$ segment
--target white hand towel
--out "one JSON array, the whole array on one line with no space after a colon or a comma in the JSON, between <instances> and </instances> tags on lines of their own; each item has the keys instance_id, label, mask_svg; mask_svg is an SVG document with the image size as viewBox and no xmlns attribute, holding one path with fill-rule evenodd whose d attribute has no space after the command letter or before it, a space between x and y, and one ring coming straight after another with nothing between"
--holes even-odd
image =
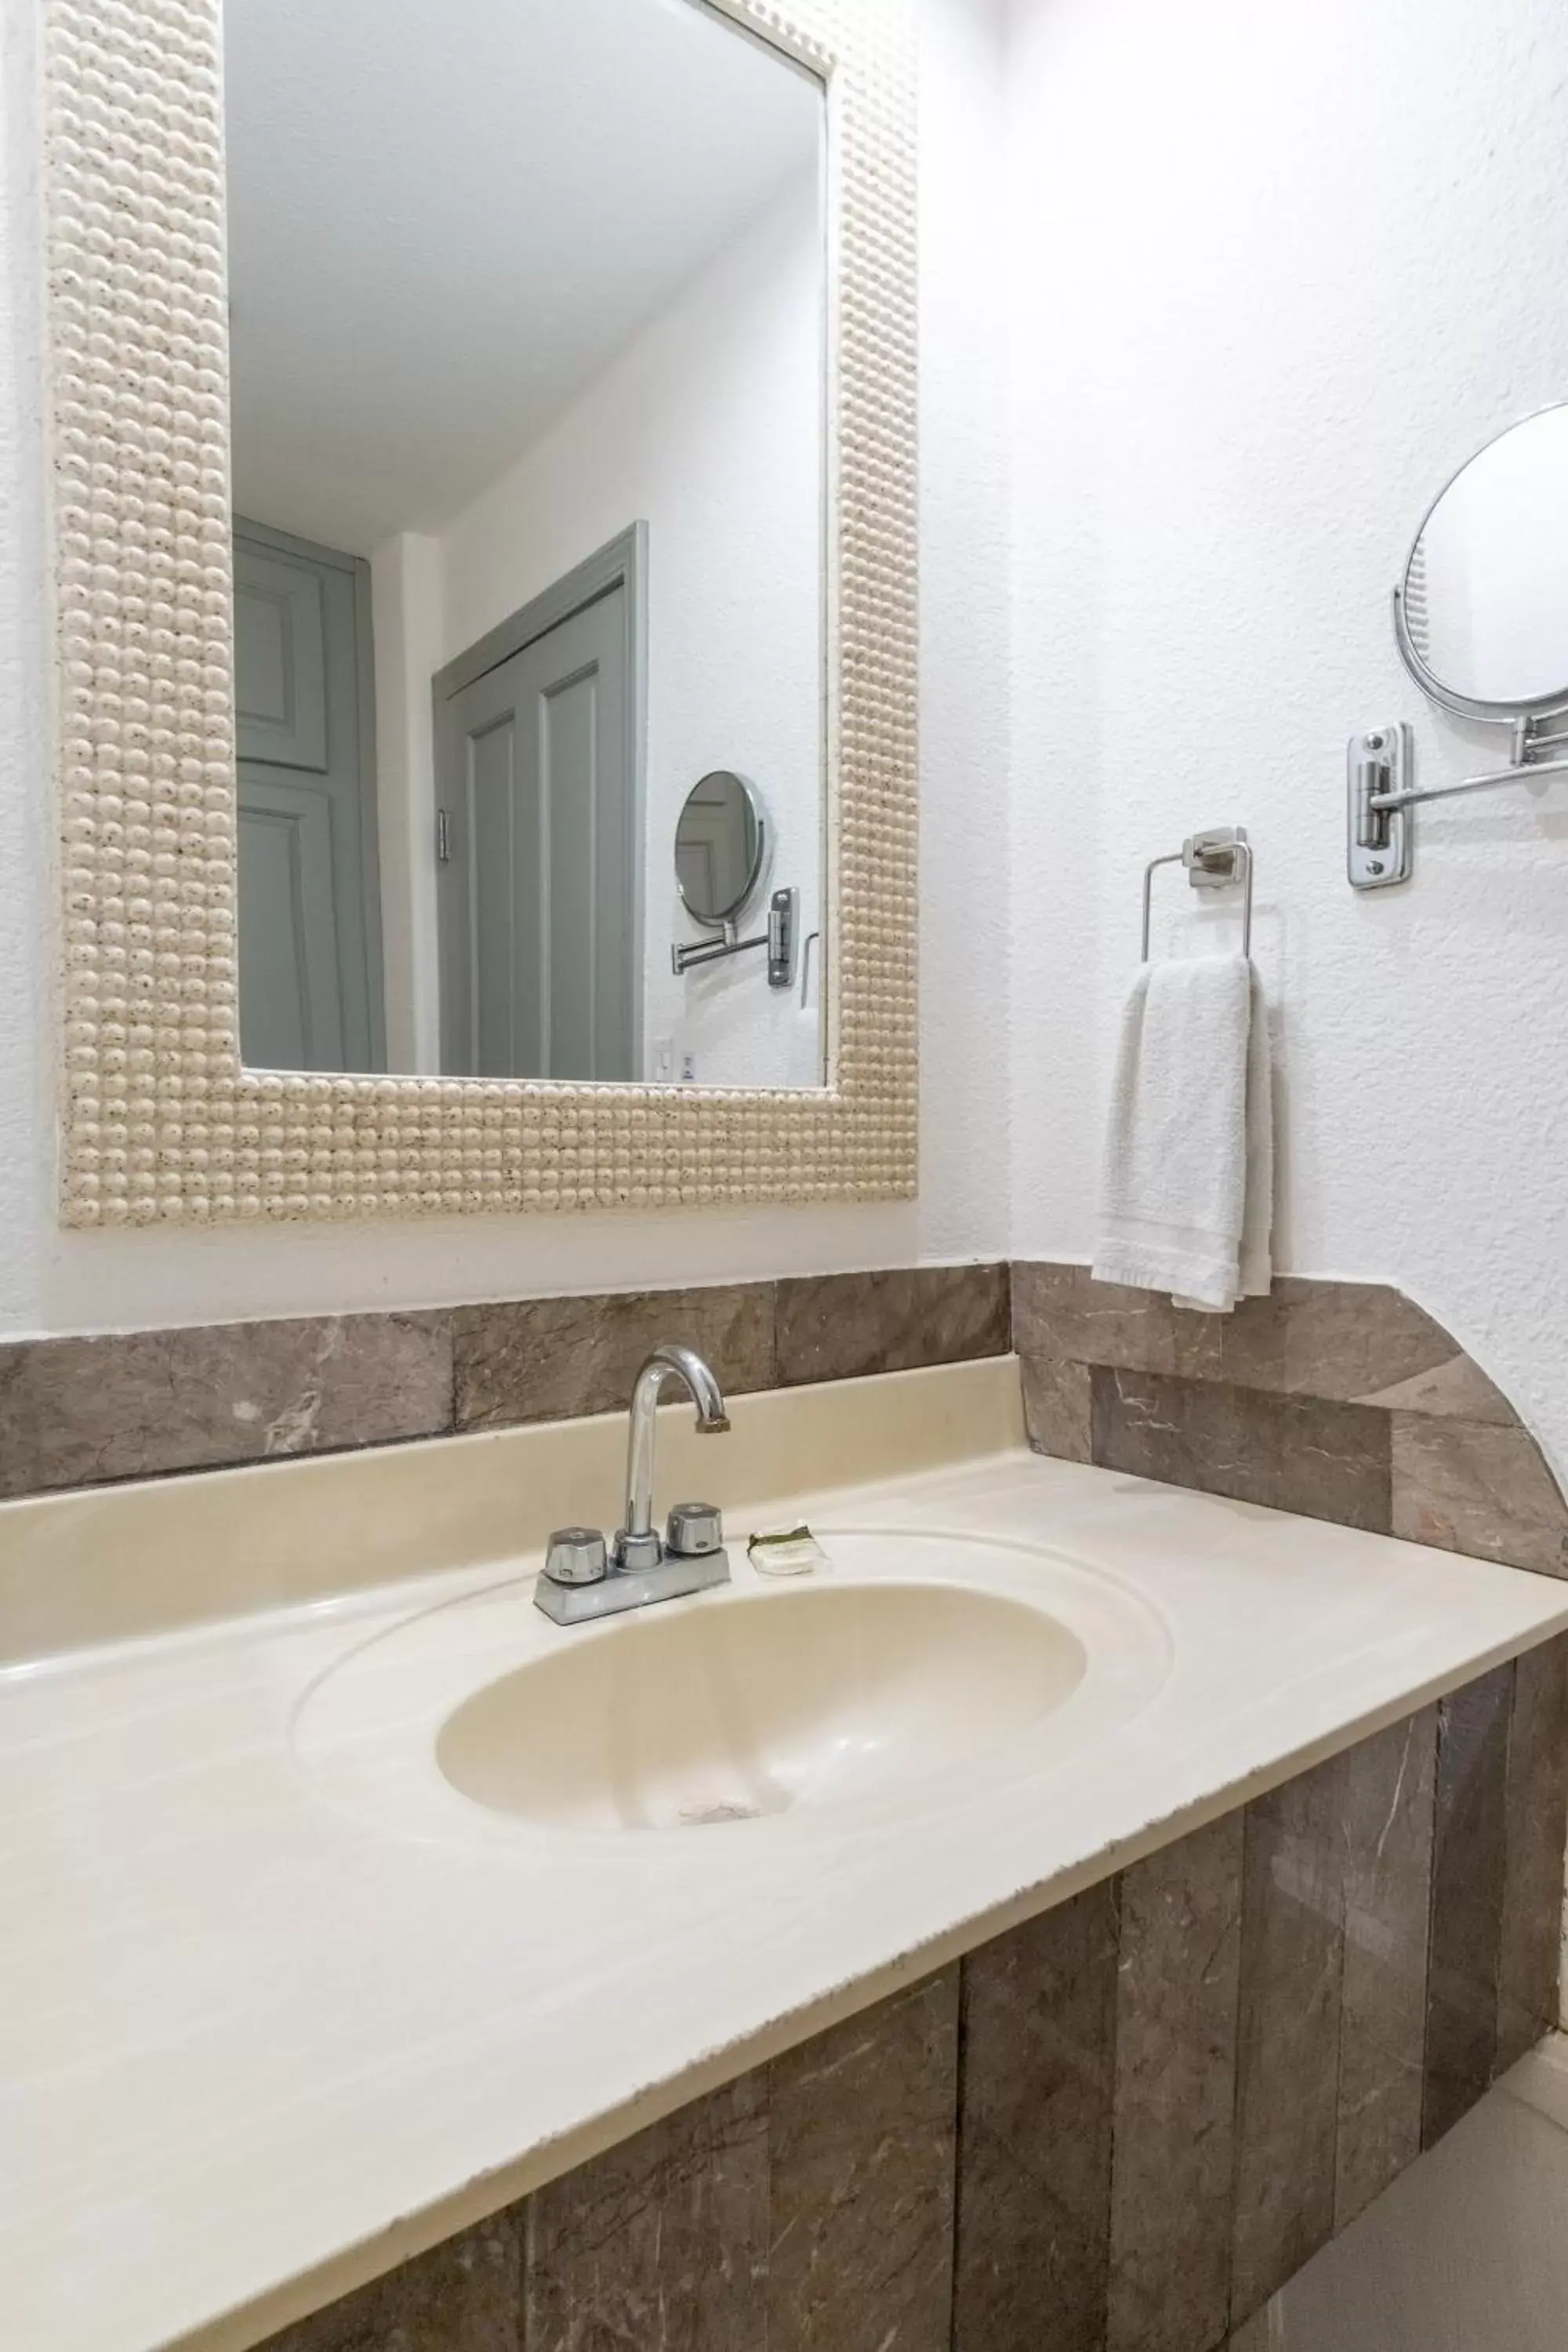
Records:
<instances>
[{"instance_id":1,"label":"white hand towel","mask_svg":"<svg viewBox=\"0 0 1568 2352\"><path fill-rule=\"evenodd\" d=\"M1099 1240L1091 1271L1100 1280L1171 1293L1181 1305L1227 1312L1240 1297L1266 1294L1269 1286L1273 1172L1272 1073L1266 1010L1250 960L1231 954L1142 965L1124 1013L1107 1135Z\"/></svg>"}]
</instances>

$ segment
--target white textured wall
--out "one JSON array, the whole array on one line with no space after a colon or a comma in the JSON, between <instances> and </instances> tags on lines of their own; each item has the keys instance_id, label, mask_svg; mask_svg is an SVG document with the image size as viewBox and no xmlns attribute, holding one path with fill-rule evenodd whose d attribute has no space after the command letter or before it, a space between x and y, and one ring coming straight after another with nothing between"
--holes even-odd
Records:
<instances>
[{"instance_id":1,"label":"white textured wall","mask_svg":"<svg viewBox=\"0 0 1568 2352\"><path fill-rule=\"evenodd\" d=\"M1287 1084L1282 1264L1300 1272L1397 1281L1476 1354L1568 1467L1568 791L1559 785L1420 813L1415 884L1361 898L1343 881L1343 741L1355 727L1410 717L1428 781L1494 758L1501 740L1427 710L1394 654L1388 595L1422 510L1450 469L1500 425L1568 393L1568 181L1563 136L1568 9L1542 0L1012 0L1009 63L1014 458L1015 1244L1022 1254L1089 1254L1100 1126L1117 1009L1136 956L1141 863L1203 824L1245 822L1258 851L1259 959L1279 1011ZM1163 935L1189 894L1161 876Z\"/></svg>"},{"instance_id":2,"label":"white textured wall","mask_svg":"<svg viewBox=\"0 0 1568 2352\"><path fill-rule=\"evenodd\" d=\"M62 1234L54 1221L52 787L45 742L48 665L43 524L44 454L39 423L36 32L32 0L5 0L0 9L0 798L7 821L0 871L0 1334L120 1328L952 1258L1001 1253L1006 1242L1005 933L994 912L1005 893L1005 526L999 263L991 235L1001 204L995 132L998 56L989 0L919 0L927 61L922 174L926 655L923 678L922 1187L919 1202L858 1209L446 1222L195 1233Z\"/></svg>"},{"instance_id":3,"label":"white textured wall","mask_svg":"<svg viewBox=\"0 0 1568 2352\"><path fill-rule=\"evenodd\" d=\"M8 820L0 898L0 1330L89 1328L965 1255L1006 1246L1003 1168L1013 1098L1016 1247L1079 1255L1090 1248L1098 1128L1115 1011L1135 950L1140 862L1200 822L1246 821L1259 851L1259 951L1280 1009L1288 1078L1283 1262L1302 1271L1395 1279L1453 1328L1567 1462L1568 796L1560 789L1422 813L1415 886L1360 900L1342 883L1342 740L1354 726L1411 715L1429 777L1490 751L1424 709L1393 654L1386 596L1416 518L1444 473L1500 424L1568 391L1568 185L1559 140L1568 20L1552 0L1287 0L1267 10L1227 0L1012 0L1010 203L999 185L999 63L987 0L924 0L923 1191L919 1203L878 1209L181 1234L61 1234L53 1220L52 803L47 776L32 8L10 0L0 14L7 133L0 152L0 786ZM1011 840L1008 844L1007 510L1010 451L1014 501ZM1014 346L1010 436L998 390L1005 325ZM1011 1071L1005 921L1011 863Z\"/></svg>"},{"instance_id":4,"label":"white textured wall","mask_svg":"<svg viewBox=\"0 0 1568 2352\"><path fill-rule=\"evenodd\" d=\"M673 878L674 830L688 791L706 772L733 768L753 780L766 810L773 850L749 908L747 936L765 928L767 891L789 884L800 889L803 935L819 921L823 752L823 226L816 175L793 182L643 331L549 431L440 532L446 660L450 660L637 520L648 524L647 793L645 832L645 1076L655 1076L655 1041L671 1041L676 1072L689 1051L700 1084L807 1086L821 1083L817 1013L801 1011L796 991L770 991L761 954L676 979L669 947L707 938L681 911Z\"/></svg>"}]
</instances>

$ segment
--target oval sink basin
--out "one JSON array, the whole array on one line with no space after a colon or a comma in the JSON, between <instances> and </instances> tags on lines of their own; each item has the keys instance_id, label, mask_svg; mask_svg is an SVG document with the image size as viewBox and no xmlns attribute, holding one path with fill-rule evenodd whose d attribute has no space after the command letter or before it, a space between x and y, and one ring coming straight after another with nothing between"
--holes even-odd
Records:
<instances>
[{"instance_id":1,"label":"oval sink basin","mask_svg":"<svg viewBox=\"0 0 1568 2352\"><path fill-rule=\"evenodd\" d=\"M436 1740L438 1767L454 1789L491 1810L542 1825L581 1830L666 1830L750 1821L962 1770L970 1759L1032 1727L1062 1706L1084 1678L1084 1644L1047 1611L992 1592L930 1582L878 1581L780 1588L726 1596L721 1604L629 1617L535 1659L483 1687L448 1715Z\"/></svg>"},{"instance_id":2,"label":"oval sink basin","mask_svg":"<svg viewBox=\"0 0 1568 2352\"><path fill-rule=\"evenodd\" d=\"M1037 1543L973 1531L818 1527L831 1566L797 1582L764 1580L740 1557L733 1584L566 1632L532 1606L531 1578L507 1577L396 1618L343 1649L299 1702L290 1739L300 1767L328 1802L395 1837L495 1845L545 1840L561 1867L580 1840L585 1867L646 1872L651 1851L679 1874L690 1842L625 1833L753 1823L736 1836L808 1837L839 1808L865 1824L964 1807L982 1818L990 1795L1022 1776L1083 1770L1086 1759L1143 1708L1171 1669L1165 1622L1112 1575Z\"/></svg>"}]
</instances>

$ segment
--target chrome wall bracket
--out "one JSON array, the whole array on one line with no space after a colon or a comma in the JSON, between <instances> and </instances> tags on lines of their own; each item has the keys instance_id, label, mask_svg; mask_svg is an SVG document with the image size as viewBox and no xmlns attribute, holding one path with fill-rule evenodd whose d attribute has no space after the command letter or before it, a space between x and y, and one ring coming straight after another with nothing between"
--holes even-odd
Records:
<instances>
[{"instance_id":1,"label":"chrome wall bracket","mask_svg":"<svg viewBox=\"0 0 1568 2352\"><path fill-rule=\"evenodd\" d=\"M771 988L783 991L793 987L795 971L796 943L799 921L799 890L791 887L775 890L771 898L767 936L768 954L768 983Z\"/></svg>"},{"instance_id":2,"label":"chrome wall bracket","mask_svg":"<svg viewBox=\"0 0 1568 2352\"><path fill-rule=\"evenodd\" d=\"M1409 794L1414 764L1412 730L1407 723L1399 722L1353 734L1347 747L1347 873L1352 887L1362 891L1381 888L1407 881L1412 871L1413 838Z\"/></svg>"},{"instance_id":3,"label":"chrome wall bracket","mask_svg":"<svg viewBox=\"0 0 1568 2352\"><path fill-rule=\"evenodd\" d=\"M1547 716L1525 715L1513 723L1511 765L1447 783L1421 788L1415 784L1413 737L1408 724L1378 729L1350 738L1347 763L1347 864L1351 885L1359 889L1381 888L1408 879L1413 865L1413 811L1418 804L1519 785L1535 785L1568 776L1568 730L1547 725Z\"/></svg>"}]
</instances>

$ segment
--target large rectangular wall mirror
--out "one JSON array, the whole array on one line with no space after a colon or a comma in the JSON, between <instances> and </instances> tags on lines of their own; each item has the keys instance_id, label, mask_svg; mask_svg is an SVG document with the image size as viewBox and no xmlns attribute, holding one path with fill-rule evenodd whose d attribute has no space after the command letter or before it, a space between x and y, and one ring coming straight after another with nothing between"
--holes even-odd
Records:
<instances>
[{"instance_id":1,"label":"large rectangular wall mirror","mask_svg":"<svg viewBox=\"0 0 1568 2352\"><path fill-rule=\"evenodd\" d=\"M783 1087L822 1083L819 990L799 950L821 929L825 763L826 87L816 74L694 0L226 0L224 55L235 533L241 1044L247 1064L275 1068ZM712 772L744 775L763 817L732 940L696 920L677 883L677 828L687 796ZM763 932L773 891L794 890L788 983L741 939ZM671 949L707 937L726 951L675 973Z\"/></svg>"},{"instance_id":2,"label":"large rectangular wall mirror","mask_svg":"<svg viewBox=\"0 0 1568 2352\"><path fill-rule=\"evenodd\" d=\"M68 977L66 1208L74 1221L889 1196L912 1184L914 1124L914 422L911 31L900 0L46 0Z\"/></svg>"}]
</instances>

